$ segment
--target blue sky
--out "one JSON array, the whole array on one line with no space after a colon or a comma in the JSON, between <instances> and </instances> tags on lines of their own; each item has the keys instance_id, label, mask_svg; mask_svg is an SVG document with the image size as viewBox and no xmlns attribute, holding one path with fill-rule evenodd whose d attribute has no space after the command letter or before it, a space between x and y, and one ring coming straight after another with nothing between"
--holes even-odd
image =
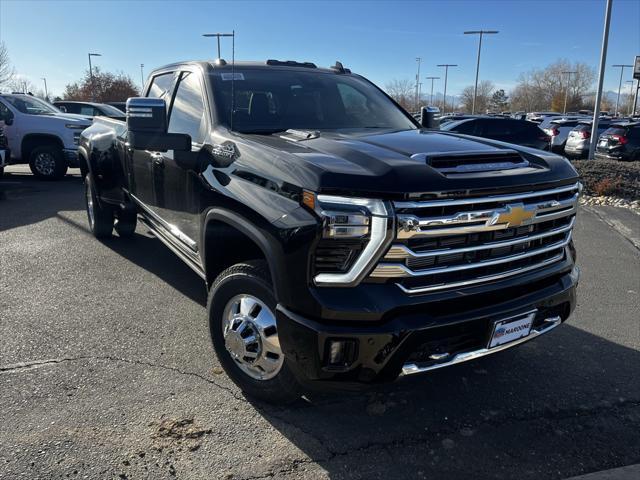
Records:
<instances>
[{"instance_id":1,"label":"blue sky","mask_svg":"<svg viewBox=\"0 0 640 480\"><path fill-rule=\"evenodd\" d=\"M489 79L502 88L508 89L513 86L520 72L536 67L543 67L559 58L585 62L597 68L602 35L605 0L439 0L415 2L391 1L261 1L210 2L200 1L52 1L0 0L0 40L4 41L17 71L42 88L42 77L46 77L50 91L60 94L66 84L78 79L88 67L87 51L102 53L94 63L109 71L123 71L140 82L140 63L145 63L145 70L178 60L215 58L215 40L202 38L201 33L236 30L236 58L254 60L271 58L310 61L326 67L338 59L348 67L381 85L393 78L415 79L417 55L423 58L421 76L432 75L443 76L443 71L435 66L439 63L455 63L460 67L450 70L448 89L453 95L474 81L478 37L463 36L464 29L498 29L500 34L488 37L483 45L480 79ZM640 0L614 0L605 89L617 90L619 69L610 68L613 63L633 63L634 56L640 54ZM223 39L223 57L231 57L231 44ZM625 80L632 78L629 68L625 74ZM436 84L436 91L442 91L442 85Z\"/></svg>"}]
</instances>

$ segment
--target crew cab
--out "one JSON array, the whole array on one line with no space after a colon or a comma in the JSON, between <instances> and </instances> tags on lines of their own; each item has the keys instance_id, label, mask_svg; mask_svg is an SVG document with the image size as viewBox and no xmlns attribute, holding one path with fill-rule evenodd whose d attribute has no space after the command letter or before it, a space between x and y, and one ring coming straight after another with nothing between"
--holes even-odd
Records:
<instances>
[{"instance_id":1,"label":"crew cab","mask_svg":"<svg viewBox=\"0 0 640 480\"><path fill-rule=\"evenodd\" d=\"M226 373L247 394L272 402L293 401L304 389L364 385L450 366L509 348L550 332L567 319L575 306L578 278L572 236L580 189L579 176L567 160L552 153L491 140L432 130L428 114L417 122L378 87L340 64L325 69L308 62L277 61L228 63L221 59L211 62L181 62L159 68L150 75L142 97L127 100L127 123L98 117L81 135L79 150L89 225L95 237L131 237L139 221L201 277L209 289L207 313L213 347Z\"/></svg>"},{"instance_id":2,"label":"crew cab","mask_svg":"<svg viewBox=\"0 0 640 480\"><path fill-rule=\"evenodd\" d=\"M11 152L11 163L28 163L33 174L41 179L60 179L65 175L69 167L78 167L77 152L80 132L92 123L84 116L64 113L50 104L36 97L25 94L0 94L0 121L4 123L4 131L8 139L8 145Z\"/></svg>"}]
</instances>

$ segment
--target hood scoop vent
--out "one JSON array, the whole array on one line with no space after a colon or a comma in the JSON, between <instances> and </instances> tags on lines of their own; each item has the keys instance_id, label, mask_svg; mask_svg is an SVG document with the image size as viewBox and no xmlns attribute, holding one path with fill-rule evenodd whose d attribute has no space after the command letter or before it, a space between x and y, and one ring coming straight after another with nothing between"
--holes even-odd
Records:
<instances>
[{"instance_id":1,"label":"hood scoop vent","mask_svg":"<svg viewBox=\"0 0 640 480\"><path fill-rule=\"evenodd\" d=\"M516 151L508 149L494 152L480 151L457 151L425 153L418 153L411 156L412 159L423 161L430 166L439 172L446 175L471 173L476 172L486 172L501 171L529 167L531 164Z\"/></svg>"},{"instance_id":2,"label":"hood scoop vent","mask_svg":"<svg viewBox=\"0 0 640 480\"><path fill-rule=\"evenodd\" d=\"M284 132L286 134L280 136L281 138L292 141L300 141L314 139L320 137L320 131L302 130L289 129Z\"/></svg>"}]
</instances>

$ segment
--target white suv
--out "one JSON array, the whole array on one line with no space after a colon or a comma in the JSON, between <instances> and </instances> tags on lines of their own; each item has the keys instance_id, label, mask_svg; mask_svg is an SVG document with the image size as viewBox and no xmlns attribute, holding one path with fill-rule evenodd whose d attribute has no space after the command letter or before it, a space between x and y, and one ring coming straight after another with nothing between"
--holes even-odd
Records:
<instances>
[{"instance_id":1,"label":"white suv","mask_svg":"<svg viewBox=\"0 0 640 480\"><path fill-rule=\"evenodd\" d=\"M11 153L11 163L29 163L31 170L35 176L47 179L59 179L65 175L68 167L78 167L77 151L80 132L92 124L85 116L64 113L48 103L30 95L20 94L0 94L0 122L4 122L4 132L7 137L9 149Z\"/></svg>"}]
</instances>

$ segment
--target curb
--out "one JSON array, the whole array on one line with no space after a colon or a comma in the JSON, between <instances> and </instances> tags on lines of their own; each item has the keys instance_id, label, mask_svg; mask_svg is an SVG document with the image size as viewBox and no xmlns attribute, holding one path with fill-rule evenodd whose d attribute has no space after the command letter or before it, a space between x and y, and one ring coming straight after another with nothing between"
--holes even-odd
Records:
<instances>
[{"instance_id":1,"label":"curb","mask_svg":"<svg viewBox=\"0 0 640 480\"><path fill-rule=\"evenodd\" d=\"M636 480L640 478L640 464L636 464L623 467L597 472L570 478L565 480Z\"/></svg>"}]
</instances>

